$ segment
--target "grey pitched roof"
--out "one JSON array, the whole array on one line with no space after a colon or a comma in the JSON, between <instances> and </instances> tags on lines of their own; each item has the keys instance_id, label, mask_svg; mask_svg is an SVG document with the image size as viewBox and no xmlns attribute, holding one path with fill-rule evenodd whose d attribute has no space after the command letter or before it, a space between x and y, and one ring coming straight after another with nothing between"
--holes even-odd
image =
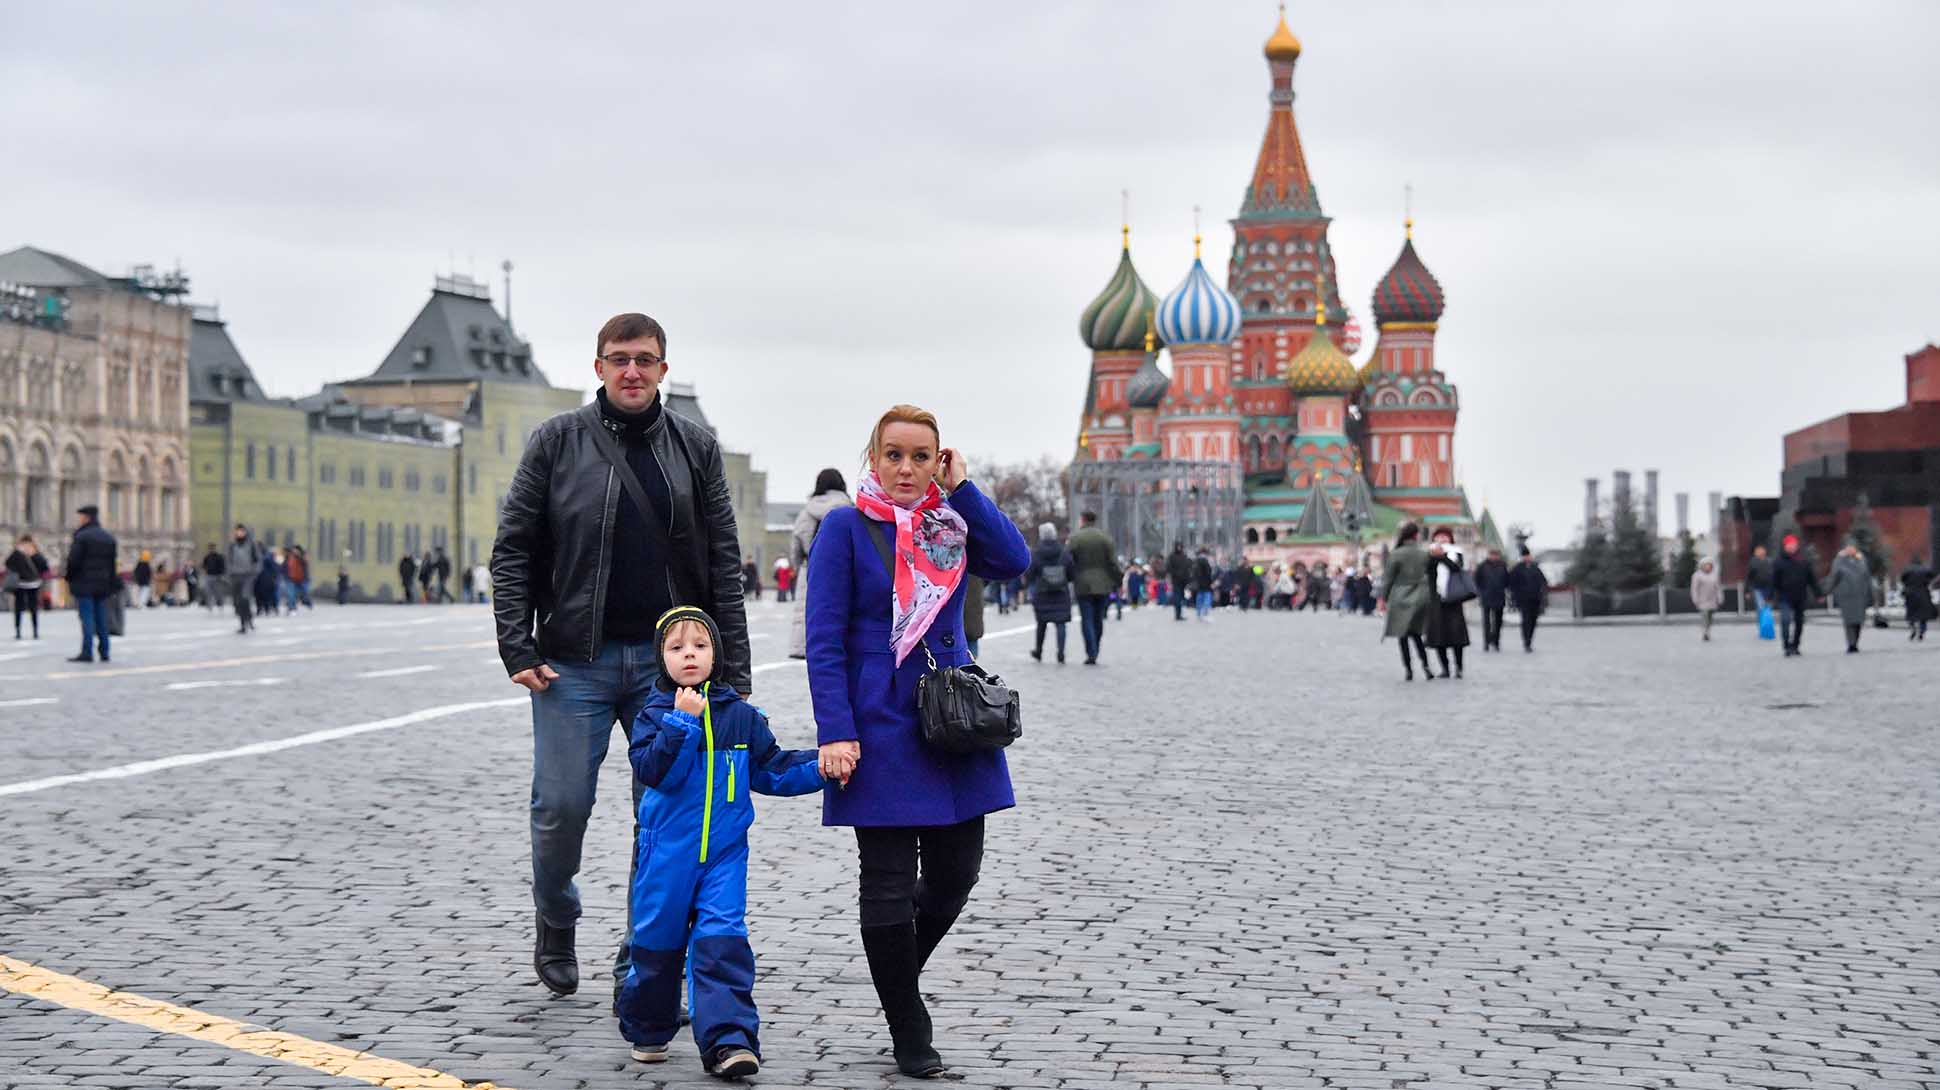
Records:
<instances>
[{"instance_id":1,"label":"grey pitched roof","mask_svg":"<svg viewBox=\"0 0 1940 1090\"><path fill-rule=\"evenodd\" d=\"M1346 535L1322 485L1320 475L1316 473L1310 492L1305 501L1301 517L1295 529L1296 536L1314 538L1342 538Z\"/></svg>"},{"instance_id":2,"label":"grey pitched roof","mask_svg":"<svg viewBox=\"0 0 1940 1090\"><path fill-rule=\"evenodd\" d=\"M106 286L110 279L97 271L64 256L29 246L23 246L0 255L0 280L32 287L57 288Z\"/></svg>"},{"instance_id":3,"label":"grey pitched roof","mask_svg":"<svg viewBox=\"0 0 1940 1090\"><path fill-rule=\"evenodd\" d=\"M531 349L494 308L485 289L464 279L440 279L423 308L368 380L434 380L479 379L544 386L550 385L531 357Z\"/></svg>"},{"instance_id":4,"label":"grey pitched roof","mask_svg":"<svg viewBox=\"0 0 1940 1090\"><path fill-rule=\"evenodd\" d=\"M664 388L666 408L702 426L711 434L719 435L702 411L694 385L683 383L668 383Z\"/></svg>"},{"instance_id":5,"label":"grey pitched roof","mask_svg":"<svg viewBox=\"0 0 1940 1090\"><path fill-rule=\"evenodd\" d=\"M233 401L268 402L267 397L220 320L198 316L193 322L190 346L188 396L190 401Z\"/></svg>"}]
</instances>

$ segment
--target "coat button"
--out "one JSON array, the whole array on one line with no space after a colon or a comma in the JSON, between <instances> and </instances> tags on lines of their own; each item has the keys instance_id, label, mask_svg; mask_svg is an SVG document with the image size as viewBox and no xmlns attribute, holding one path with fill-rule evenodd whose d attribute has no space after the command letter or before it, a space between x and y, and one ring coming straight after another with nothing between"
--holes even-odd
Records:
<instances>
[{"instance_id":1,"label":"coat button","mask_svg":"<svg viewBox=\"0 0 1940 1090\"><path fill-rule=\"evenodd\" d=\"M946 648L953 648L955 645L955 638L953 634L946 634L941 641Z\"/></svg>"}]
</instances>

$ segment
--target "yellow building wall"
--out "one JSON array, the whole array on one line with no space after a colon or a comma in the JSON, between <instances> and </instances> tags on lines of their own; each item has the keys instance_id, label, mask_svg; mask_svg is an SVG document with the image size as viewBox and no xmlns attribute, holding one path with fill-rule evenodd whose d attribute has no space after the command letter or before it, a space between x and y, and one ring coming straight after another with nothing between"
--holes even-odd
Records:
<instances>
[{"instance_id":1,"label":"yellow building wall","mask_svg":"<svg viewBox=\"0 0 1940 1090\"><path fill-rule=\"evenodd\" d=\"M583 391L484 381L479 383L480 425L466 428L462 451L464 486L461 497L462 551L454 553L454 561L461 559L468 565L487 564L496 534L499 508L515 474L527 438L538 425L556 414L578 408L586 400Z\"/></svg>"},{"instance_id":2,"label":"yellow building wall","mask_svg":"<svg viewBox=\"0 0 1940 1090\"><path fill-rule=\"evenodd\" d=\"M309 429L304 411L286 406L234 402L213 414L220 419L210 423L201 406L190 430L192 556L198 563L210 542L226 540L235 522L245 523L260 540L280 545L288 538L298 543L308 543L310 462Z\"/></svg>"},{"instance_id":3,"label":"yellow building wall","mask_svg":"<svg viewBox=\"0 0 1940 1090\"><path fill-rule=\"evenodd\" d=\"M399 441L320 430L312 433L318 474L315 486L315 522L306 543L314 560L313 595L333 595L339 566L349 574L353 600L397 601L403 592L398 580L398 562L410 545L415 556L443 542L454 563L449 588L454 596L461 594L461 568L452 544L457 538L459 448Z\"/></svg>"}]
</instances>

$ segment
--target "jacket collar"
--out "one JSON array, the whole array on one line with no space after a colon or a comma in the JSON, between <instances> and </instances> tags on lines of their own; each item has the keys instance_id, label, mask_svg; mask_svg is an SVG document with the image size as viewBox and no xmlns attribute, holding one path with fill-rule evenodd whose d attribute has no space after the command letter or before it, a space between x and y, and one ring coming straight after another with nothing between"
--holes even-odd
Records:
<instances>
[{"instance_id":1,"label":"jacket collar","mask_svg":"<svg viewBox=\"0 0 1940 1090\"><path fill-rule=\"evenodd\" d=\"M641 427L630 426L633 422L621 418L626 415L610 406L603 387L596 390L595 398L585 406L583 411L590 410L590 421L604 428L617 439L623 440L630 431L643 437L651 437L662 428L667 414L664 397L656 390L655 399L644 412L638 415Z\"/></svg>"}]
</instances>

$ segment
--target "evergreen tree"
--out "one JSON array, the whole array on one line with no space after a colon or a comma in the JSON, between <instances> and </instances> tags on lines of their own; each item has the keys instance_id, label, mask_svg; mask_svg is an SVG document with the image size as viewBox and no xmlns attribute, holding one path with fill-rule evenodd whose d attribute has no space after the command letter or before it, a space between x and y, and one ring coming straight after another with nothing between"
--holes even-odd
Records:
<instances>
[{"instance_id":1,"label":"evergreen tree","mask_svg":"<svg viewBox=\"0 0 1940 1090\"><path fill-rule=\"evenodd\" d=\"M1884 577L1891 563L1891 558L1880 535L1880 531L1873 517L1868 496L1862 492L1857 498L1853 513L1849 534L1852 544L1856 546L1867 564L1870 575L1876 579Z\"/></svg>"},{"instance_id":2,"label":"evergreen tree","mask_svg":"<svg viewBox=\"0 0 1940 1090\"><path fill-rule=\"evenodd\" d=\"M1602 590L1635 591L1654 587L1663 582L1665 575L1660 544L1648 528L1643 525L1633 497L1624 497L1622 501L1613 503L1610 545L1601 574Z\"/></svg>"},{"instance_id":3,"label":"evergreen tree","mask_svg":"<svg viewBox=\"0 0 1940 1090\"><path fill-rule=\"evenodd\" d=\"M1680 531L1678 551L1675 558L1669 585L1675 588L1688 588L1699 563L1694 539L1688 531Z\"/></svg>"},{"instance_id":4,"label":"evergreen tree","mask_svg":"<svg viewBox=\"0 0 1940 1090\"><path fill-rule=\"evenodd\" d=\"M1595 590L1607 589L1600 581L1600 575L1609 551L1609 540L1600 522L1587 527L1583 541L1578 544L1575 556L1565 574L1565 579L1571 584L1580 588Z\"/></svg>"}]
</instances>

